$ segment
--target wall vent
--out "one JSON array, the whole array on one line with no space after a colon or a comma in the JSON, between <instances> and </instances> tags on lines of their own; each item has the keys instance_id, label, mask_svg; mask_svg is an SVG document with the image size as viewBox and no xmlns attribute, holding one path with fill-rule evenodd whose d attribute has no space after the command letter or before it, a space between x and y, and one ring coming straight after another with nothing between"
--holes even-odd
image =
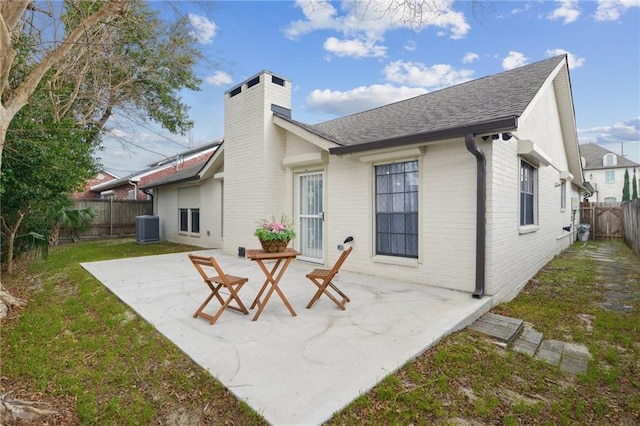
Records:
<instances>
[{"instance_id":1,"label":"wall vent","mask_svg":"<svg viewBox=\"0 0 640 426\"><path fill-rule=\"evenodd\" d=\"M160 241L159 230L159 216L143 215L145 216L136 216L136 243L145 243L156 242Z\"/></svg>"},{"instance_id":2,"label":"wall vent","mask_svg":"<svg viewBox=\"0 0 640 426\"><path fill-rule=\"evenodd\" d=\"M272 76L272 83L279 85L284 87L285 85L285 80L284 80L281 78L274 76Z\"/></svg>"},{"instance_id":3,"label":"wall vent","mask_svg":"<svg viewBox=\"0 0 640 426\"><path fill-rule=\"evenodd\" d=\"M258 76L247 82L247 88L250 88L258 84L259 84L260 80L260 76Z\"/></svg>"},{"instance_id":4,"label":"wall vent","mask_svg":"<svg viewBox=\"0 0 640 426\"><path fill-rule=\"evenodd\" d=\"M229 94L230 97L233 97L241 93L243 87L239 86L238 87L230 91Z\"/></svg>"}]
</instances>

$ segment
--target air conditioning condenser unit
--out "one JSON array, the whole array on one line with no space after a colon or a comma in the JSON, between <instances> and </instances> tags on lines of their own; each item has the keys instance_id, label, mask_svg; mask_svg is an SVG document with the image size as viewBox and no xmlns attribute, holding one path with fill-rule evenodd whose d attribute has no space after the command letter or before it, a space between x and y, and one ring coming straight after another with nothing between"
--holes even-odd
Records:
<instances>
[{"instance_id":1,"label":"air conditioning condenser unit","mask_svg":"<svg viewBox=\"0 0 640 426\"><path fill-rule=\"evenodd\" d=\"M142 216L136 216L136 243L147 243L156 242L160 241L159 224L159 216L146 215Z\"/></svg>"}]
</instances>

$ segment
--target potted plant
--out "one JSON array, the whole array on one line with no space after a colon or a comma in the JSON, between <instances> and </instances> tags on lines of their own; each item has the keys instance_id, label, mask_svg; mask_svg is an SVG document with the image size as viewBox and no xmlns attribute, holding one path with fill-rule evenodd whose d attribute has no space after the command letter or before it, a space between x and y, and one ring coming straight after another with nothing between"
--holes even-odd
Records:
<instances>
[{"instance_id":1,"label":"potted plant","mask_svg":"<svg viewBox=\"0 0 640 426\"><path fill-rule=\"evenodd\" d=\"M284 215L282 215L280 220L276 220L274 216L269 220L263 219L260 224L255 230L254 235L260 240L263 250L270 252L279 252L284 251L292 238L295 238L295 233L293 229L293 223Z\"/></svg>"}]
</instances>

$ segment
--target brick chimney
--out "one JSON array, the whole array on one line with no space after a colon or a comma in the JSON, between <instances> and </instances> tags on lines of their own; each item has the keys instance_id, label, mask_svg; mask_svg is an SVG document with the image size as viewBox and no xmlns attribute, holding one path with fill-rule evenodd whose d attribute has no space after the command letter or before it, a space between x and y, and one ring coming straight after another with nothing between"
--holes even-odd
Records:
<instances>
[{"instance_id":1,"label":"brick chimney","mask_svg":"<svg viewBox=\"0 0 640 426\"><path fill-rule=\"evenodd\" d=\"M224 223L223 227L224 253L235 254L238 247L252 248L258 246L258 242L253 233L259 219L286 213L285 206L291 206L291 191L282 162L285 155L286 135L282 129L276 127L272 122L273 110L283 113L290 113L291 103L291 82L268 71L263 71L239 84L225 93L224 144L224 186L223 197Z\"/></svg>"}]
</instances>

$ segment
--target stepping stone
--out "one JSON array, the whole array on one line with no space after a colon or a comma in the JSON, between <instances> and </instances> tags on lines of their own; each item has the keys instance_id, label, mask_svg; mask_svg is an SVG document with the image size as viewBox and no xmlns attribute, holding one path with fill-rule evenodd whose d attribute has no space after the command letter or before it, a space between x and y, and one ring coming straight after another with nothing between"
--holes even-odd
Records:
<instances>
[{"instance_id":1,"label":"stepping stone","mask_svg":"<svg viewBox=\"0 0 640 426\"><path fill-rule=\"evenodd\" d=\"M560 364L560 369L566 372L577 374L586 374L588 369L588 363L591 356L587 347L581 344L565 343L564 346L564 351L562 356L562 360Z\"/></svg>"},{"instance_id":2,"label":"stepping stone","mask_svg":"<svg viewBox=\"0 0 640 426\"><path fill-rule=\"evenodd\" d=\"M487 313L480 318L469 327L469 328L488 335L500 342L504 343L508 346L515 338L523 327L523 321L500 315L489 313Z\"/></svg>"},{"instance_id":3,"label":"stepping stone","mask_svg":"<svg viewBox=\"0 0 640 426\"><path fill-rule=\"evenodd\" d=\"M543 338L543 333L539 332L529 325L525 325L524 329L521 335L515 341L513 345L513 350L520 353L533 357L541 343Z\"/></svg>"},{"instance_id":4,"label":"stepping stone","mask_svg":"<svg viewBox=\"0 0 640 426\"><path fill-rule=\"evenodd\" d=\"M559 366L564 348L565 343L560 341L554 340L544 340L541 344L536 355L535 355L534 359L543 361L549 364L555 366Z\"/></svg>"}]
</instances>

